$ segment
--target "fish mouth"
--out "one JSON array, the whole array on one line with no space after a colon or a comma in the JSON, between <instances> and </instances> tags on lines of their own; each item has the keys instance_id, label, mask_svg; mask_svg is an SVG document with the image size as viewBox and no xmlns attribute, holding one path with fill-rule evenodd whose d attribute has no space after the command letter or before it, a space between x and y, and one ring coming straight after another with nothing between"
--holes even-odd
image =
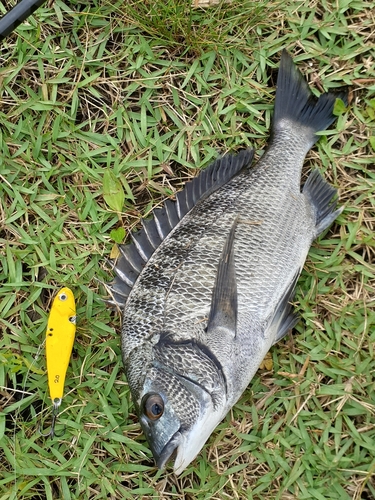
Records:
<instances>
[{"instance_id":1,"label":"fish mouth","mask_svg":"<svg viewBox=\"0 0 375 500\"><path fill-rule=\"evenodd\" d=\"M153 436L146 418L143 422L143 428L151 448L157 466L160 470L164 470L169 461L173 461L173 469L175 474L179 475L190 463L196 457L213 430L225 414L226 387L223 395L220 398L214 391L212 392L192 378L178 374L174 374L199 403L199 415L194 422L179 418L172 412L170 416L175 421L176 425L170 434L170 438L162 448L156 445L158 444ZM169 433L164 424L163 430L160 429L157 433L162 440L161 436ZM165 367L157 367L163 371L170 372Z\"/></svg>"},{"instance_id":2,"label":"fish mouth","mask_svg":"<svg viewBox=\"0 0 375 500\"><path fill-rule=\"evenodd\" d=\"M171 438L158 455L153 452L157 467L161 470L165 468L168 462L173 460L173 468L174 472L177 476L182 473L185 468L192 462L202 448L212 432L226 413L225 410L222 412L205 412L202 419L195 423L192 427L188 428L180 427Z\"/></svg>"},{"instance_id":3,"label":"fish mouth","mask_svg":"<svg viewBox=\"0 0 375 500\"><path fill-rule=\"evenodd\" d=\"M179 429L172 437L166 445L165 445L156 461L156 464L159 469L164 469L168 461L176 459L177 453L177 448L182 444L183 437Z\"/></svg>"}]
</instances>

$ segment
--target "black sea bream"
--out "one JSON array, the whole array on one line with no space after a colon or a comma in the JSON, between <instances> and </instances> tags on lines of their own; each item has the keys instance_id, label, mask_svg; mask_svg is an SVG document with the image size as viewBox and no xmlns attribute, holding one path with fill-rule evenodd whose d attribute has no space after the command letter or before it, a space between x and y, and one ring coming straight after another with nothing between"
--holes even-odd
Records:
<instances>
[{"instance_id":1,"label":"black sea bream","mask_svg":"<svg viewBox=\"0 0 375 500\"><path fill-rule=\"evenodd\" d=\"M123 310L122 351L126 374L139 419L158 466L162 469L170 459L174 459L174 470L178 475L195 458L214 429L240 397L253 377L268 350L294 326L297 320L290 303L312 241L336 219L343 209L336 209L336 190L328 184L317 170L312 172L301 190L301 170L305 156L318 138L315 132L323 130L335 120L333 108L337 96L346 102L346 92L326 93L315 99L289 55L283 51L279 71L271 141L265 153L255 167L250 168L254 152L247 150L218 159L177 194L175 203L168 199L163 208L154 210L154 218L143 222L143 229L134 235L132 244L120 246L121 255L115 267L117 276L110 287L113 303Z\"/></svg>"}]
</instances>

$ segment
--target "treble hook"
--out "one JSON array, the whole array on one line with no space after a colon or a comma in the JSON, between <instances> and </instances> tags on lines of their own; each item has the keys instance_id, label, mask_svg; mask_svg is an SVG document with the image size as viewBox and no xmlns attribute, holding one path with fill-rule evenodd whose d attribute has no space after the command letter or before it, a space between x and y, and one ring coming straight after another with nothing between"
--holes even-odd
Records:
<instances>
[{"instance_id":1,"label":"treble hook","mask_svg":"<svg viewBox=\"0 0 375 500\"><path fill-rule=\"evenodd\" d=\"M55 430L55 426L56 420L59 414L59 408L61 403L61 399L59 398L55 398L53 402L52 417L51 425L50 428L49 432L45 433L42 433L40 424L39 427L39 432L41 436L45 437L49 437L49 435L52 439L54 436L58 437L62 437L65 431L65 426L61 433L56 433Z\"/></svg>"}]
</instances>

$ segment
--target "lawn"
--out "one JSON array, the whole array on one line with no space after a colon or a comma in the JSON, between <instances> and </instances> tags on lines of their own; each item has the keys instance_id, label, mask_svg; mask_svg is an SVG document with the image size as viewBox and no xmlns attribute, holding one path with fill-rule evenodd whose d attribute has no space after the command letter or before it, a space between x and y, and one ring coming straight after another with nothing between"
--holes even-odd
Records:
<instances>
[{"instance_id":1,"label":"lawn","mask_svg":"<svg viewBox=\"0 0 375 500\"><path fill-rule=\"evenodd\" d=\"M375 498L375 114L375 20L372 0L257 1L235 0L205 8L191 6L189 0L70 1L49 1L3 42L0 51L0 455L0 499L135 499L371 500ZM334 225L314 243L297 287L296 306L302 317L295 330L271 350L269 364L260 369L236 406L221 423L195 461L178 478L170 471L157 471L135 415L121 361L119 342L121 318L101 301L111 274L108 259L116 254L116 242L140 225L140 220L221 154L253 146L258 158L268 141L280 52L287 48L316 93L349 86L350 104L307 156L304 174L316 166L339 191L340 203L346 207ZM77 332L57 428L63 437L42 438L37 427L47 428L51 418L51 402L48 395L44 343L48 314L55 292L64 285L73 289L77 304ZM116 197L108 191L109 180L119 189ZM0 3L0 14L10 9L9 1Z\"/></svg>"}]
</instances>

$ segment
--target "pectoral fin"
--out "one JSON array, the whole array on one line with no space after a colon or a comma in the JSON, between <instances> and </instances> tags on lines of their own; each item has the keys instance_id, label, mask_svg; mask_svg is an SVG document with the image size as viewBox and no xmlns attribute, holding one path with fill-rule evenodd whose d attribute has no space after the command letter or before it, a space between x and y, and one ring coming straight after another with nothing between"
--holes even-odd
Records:
<instances>
[{"instance_id":1,"label":"pectoral fin","mask_svg":"<svg viewBox=\"0 0 375 500\"><path fill-rule=\"evenodd\" d=\"M207 334L209 335L213 333L217 334L219 331L234 338L236 334L237 322L237 289L234 256L234 240L238 217L237 217L232 226L224 245L222 253L219 262L215 284L213 290L211 308L207 328Z\"/></svg>"}]
</instances>

